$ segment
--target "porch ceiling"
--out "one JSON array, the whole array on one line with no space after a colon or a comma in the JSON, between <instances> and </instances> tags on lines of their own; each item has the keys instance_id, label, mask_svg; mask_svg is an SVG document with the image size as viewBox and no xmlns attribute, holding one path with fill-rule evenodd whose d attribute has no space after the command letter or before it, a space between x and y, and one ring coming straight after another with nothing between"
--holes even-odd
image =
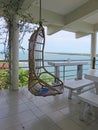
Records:
<instances>
[{"instance_id":1,"label":"porch ceiling","mask_svg":"<svg viewBox=\"0 0 98 130\"><path fill-rule=\"evenodd\" d=\"M77 37L85 36L86 35L95 32L93 31L98 31L98 0L42 0L42 14L43 24L48 26L48 34L52 34L60 30L64 30L68 31L75 32ZM39 0L21 0L20 4L19 13L21 13L23 15L32 17L29 19L28 17L28 21L31 20L33 21L31 22L38 22L39 20ZM2 3L8 4L9 1L11 2L12 0L0 0L0 14L3 15L3 8ZM12 1L16 1L18 0L14 0Z\"/></svg>"}]
</instances>

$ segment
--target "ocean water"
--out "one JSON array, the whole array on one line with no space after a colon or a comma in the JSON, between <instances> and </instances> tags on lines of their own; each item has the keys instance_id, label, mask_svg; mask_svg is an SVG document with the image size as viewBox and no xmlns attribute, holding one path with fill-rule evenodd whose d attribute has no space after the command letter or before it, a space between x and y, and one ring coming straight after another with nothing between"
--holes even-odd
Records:
<instances>
[{"instance_id":1,"label":"ocean water","mask_svg":"<svg viewBox=\"0 0 98 130\"><path fill-rule=\"evenodd\" d=\"M70 60L68 59L73 60L81 60L88 61L90 64L90 56L80 55L70 55L55 53L45 53L44 56L44 60ZM23 51L25 52L21 51L20 51L19 55L19 59L22 60L27 60L28 63L28 51ZM98 68L98 57L95 59L97 60L96 63L96 65L97 63L96 68ZM45 63L46 67L48 65L46 61ZM25 66L23 65L27 63L25 63L21 66Z\"/></svg>"},{"instance_id":2,"label":"ocean water","mask_svg":"<svg viewBox=\"0 0 98 130\"><path fill-rule=\"evenodd\" d=\"M44 60L70 60L68 59L73 60L85 60L90 61L90 56L80 55L76 54L78 55L70 55L55 53L44 53ZM19 51L19 60L27 60L28 63L28 50L24 50L26 51ZM4 54L0 54L0 60L4 60ZM98 64L98 56L96 59L96 64Z\"/></svg>"},{"instance_id":3,"label":"ocean water","mask_svg":"<svg viewBox=\"0 0 98 130\"><path fill-rule=\"evenodd\" d=\"M73 55L59 54L60 53L56 54L50 53L45 53L44 59L47 60L70 60L68 59L73 60L81 60L85 59L90 60L90 56L85 56L77 55Z\"/></svg>"},{"instance_id":4,"label":"ocean water","mask_svg":"<svg viewBox=\"0 0 98 130\"><path fill-rule=\"evenodd\" d=\"M71 55L61 54L57 53L59 54L51 53L45 53L44 55L44 59L47 60L68 60L66 59L75 60L81 60L85 59L90 60L90 56L76 55ZM20 51L19 55L19 59L22 60L28 60L28 51L22 52L24 51Z\"/></svg>"},{"instance_id":5,"label":"ocean water","mask_svg":"<svg viewBox=\"0 0 98 130\"><path fill-rule=\"evenodd\" d=\"M61 54L57 53L59 54L49 53L45 53L44 55L44 59L47 60L66 60L70 59L71 60L84 60L89 62L90 60L90 56L75 55L69 55ZM76 70L77 68L77 66L67 66L66 68L68 72L65 74L70 75L72 75L77 72L73 71L75 72L69 70ZM20 52L20 60L28 60L28 52L27 51L25 52ZM47 70L51 72L54 72L54 67L46 67ZM61 76L63 75L63 68L61 65L60 70L61 72L62 70L62 73L60 73L60 77ZM87 69L91 66L89 64L88 66L86 65L85 64L84 69L88 70ZM23 63L22 65L21 63L21 67L27 66L29 66L25 64L27 63ZM43 63L46 65L44 66L49 66L48 63L48 62Z\"/></svg>"},{"instance_id":6,"label":"ocean water","mask_svg":"<svg viewBox=\"0 0 98 130\"><path fill-rule=\"evenodd\" d=\"M90 63L90 56L76 55L71 55L61 54L57 53L59 54L49 53L45 53L44 55L44 59L47 60L70 60L68 59L73 60L84 60L89 62ZM28 57L28 51L23 51L25 52L21 51L19 53L19 60L27 60L27 61L23 62L20 62L19 66L25 69L28 69ZM77 69L76 66L67 66L66 69L68 72L66 72L66 76L71 75L76 75L76 71L75 71L74 72L69 70L75 70ZM51 72L54 72L54 67L47 67L46 69ZM90 64L89 65L85 65L83 66L84 70L88 70L90 68ZM63 71L63 67L60 67L60 70L61 72L62 70L62 73L60 72L60 77L61 76L63 75ZM4 55L0 54L0 59L3 59ZM98 60L96 61L96 65L97 63L96 68L98 68ZM47 61L46 63L45 61L45 66L49 66ZM86 73L86 71L82 72L85 73ZM96 58L98 59L98 57Z\"/></svg>"}]
</instances>

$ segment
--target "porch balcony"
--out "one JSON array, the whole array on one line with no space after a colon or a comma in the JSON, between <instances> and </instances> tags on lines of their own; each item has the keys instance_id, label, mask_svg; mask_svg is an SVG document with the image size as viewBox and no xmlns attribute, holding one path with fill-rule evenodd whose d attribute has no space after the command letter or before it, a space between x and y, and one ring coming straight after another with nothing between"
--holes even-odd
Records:
<instances>
[{"instance_id":1,"label":"porch balcony","mask_svg":"<svg viewBox=\"0 0 98 130\"><path fill-rule=\"evenodd\" d=\"M11 87L10 85L11 90L0 90L0 129L3 130L93 130L91 129L98 130L98 114L96 114L96 119L90 119L86 122L79 121L79 115L80 105L77 98L75 96L72 100L68 100L67 95L68 93L66 89L63 94L55 96L43 97L37 97L33 95L28 91L26 87L18 89L18 64L19 44L18 46L19 38L19 29L17 25L20 19L24 16L25 20L29 22L32 21L37 24L39 20L38 16L39 12L39 3L35 0L4 0L0 0L0 16L6 16L10 22L9 26L9 39L10 47L9 49L10 55L9 59L10 63L10 81ZM96 33L98 29L98 2L97 0L78 0L80 1L74 0L70 0L69 2L66 0L59 1L53 0L44 0L42 9L43 15L42 20L43 18L43 25L47 25L48 29L48 34L53 34L57 32L62 29L68 31L75 32L77 38L79 38L91 34L91 63L94 56L96 58Z\"/></svg>"},{"instance_id":2,"label":"porch balcony","mask_svg":"<svg viewBox=\"0 0 98 130\"><path fill-rule=\"evenodd\" d=\"M89 117L88 120L89 121L83 122L85 121L80 121L79 117L80 109L80 105L78 102L78 101L77 97L74 96L72 100L69 100L68 97L68 91L69 90L65 89L63 94L54 96L42 97L35 96L30 93L27 88L28 87L22 87L24 88L19 88L19 90L18 91L4 90L0 90L0 129L3 130L66 130L64 129L71 130L93 130L91 129L97 130L98 126L98 114L96 114L96 118L92 119L94 118ZM97 108L96 111L98 111Z\"/></svg>"}]
</instances>

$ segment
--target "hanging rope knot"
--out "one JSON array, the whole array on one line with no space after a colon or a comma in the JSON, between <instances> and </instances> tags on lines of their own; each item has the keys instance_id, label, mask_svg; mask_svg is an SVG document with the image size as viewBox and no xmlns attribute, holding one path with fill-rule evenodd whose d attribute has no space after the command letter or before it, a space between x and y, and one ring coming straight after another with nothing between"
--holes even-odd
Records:
<instances>
[{"instance_id":1,"label":"hanging rope knot","mask_svg":"<svg viewBox=\"0 0 98 130\"><path fill-rule=\"evenodd\" d=\"M39 21L39 26L42 27L42 21Z\"/></svg>"}]
</instances>

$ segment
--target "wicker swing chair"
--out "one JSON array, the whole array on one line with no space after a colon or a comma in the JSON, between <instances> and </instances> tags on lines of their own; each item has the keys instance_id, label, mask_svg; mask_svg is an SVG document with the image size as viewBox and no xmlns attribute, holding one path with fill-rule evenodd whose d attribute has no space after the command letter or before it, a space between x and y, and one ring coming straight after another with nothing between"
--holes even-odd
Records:
<instances>
[{"instance_id":1,"label":"wicker swing chair","mask_svg":"<svg viewBox=\"0 0 98 130\"><path fill-rule=\"evenodd\" d=\"M64 89L63 82L52 74L45 69L44 64L44 51L45 39L44 28L41 26L36 30L34 32L31 36L29 42L29 74L28 89L30 92L36 96L49 96L51 95L62 94ZM52 83L50 82L51 80L52 82ZM55 80L56 82L56 83L54 82Z\"/></svg>"}]
</instances>

